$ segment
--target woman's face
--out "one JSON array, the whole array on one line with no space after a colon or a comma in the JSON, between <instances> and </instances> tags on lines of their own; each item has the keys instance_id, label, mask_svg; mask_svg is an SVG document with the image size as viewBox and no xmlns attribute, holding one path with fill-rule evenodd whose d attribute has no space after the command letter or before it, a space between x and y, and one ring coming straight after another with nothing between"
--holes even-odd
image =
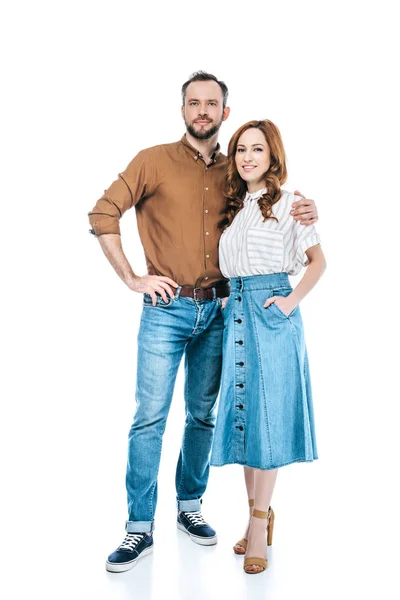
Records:
<instances>
[{"instance_id":1,"label":"woman's face","mask_svg":"<svg viewBox=\"0 0 400 600\"><path fill-rule=\"evenodd\" d=\"M247 184L249 192L255 192L265 186L265 175L270 166L270 150L268 144L262 131L257 128L250 128L243 133L238 141L235 158L236 166L240 176Z\"/></svg>"}]
</instances>

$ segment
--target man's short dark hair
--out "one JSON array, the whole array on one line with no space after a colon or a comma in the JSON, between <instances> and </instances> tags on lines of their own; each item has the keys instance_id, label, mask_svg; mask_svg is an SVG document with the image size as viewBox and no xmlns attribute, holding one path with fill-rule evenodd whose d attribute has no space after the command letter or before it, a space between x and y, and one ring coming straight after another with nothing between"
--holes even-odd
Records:
<instances>
[{"instance_id":1,"label":"man's short dark hair","mask_svg":"<svg viewBox=\"0 0 400 600\"><path fill-rule=\"evenodd\" d=\"M219 81L216 76L206 72L202 71L198 71L193 73L189 79L183 84L181 92L182 94L182 102L184 106L185 100L186 90L190 83L197 81L215 81L220 86L223 96L223 108L225 108L227 103L228 95L228 89L226 85L223 81Z\"/></svg>"}]
</instances>

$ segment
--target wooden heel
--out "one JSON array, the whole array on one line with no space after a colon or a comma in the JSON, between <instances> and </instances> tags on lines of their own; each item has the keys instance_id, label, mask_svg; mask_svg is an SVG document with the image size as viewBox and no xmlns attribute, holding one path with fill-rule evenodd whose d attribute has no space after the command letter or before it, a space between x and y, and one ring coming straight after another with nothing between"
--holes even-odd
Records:
<instances>
[{"instance_id":1,"label":"wooden heel","mask_svg":"<svg viewBox=\"0 0 400 600\"><path fill-rule=\"evenodd\" d=\"M267 545L270 546L272 545L275 515L273 510L270 506L269 513L269 519L267 531Z\"/></svg>"}]
</instances>

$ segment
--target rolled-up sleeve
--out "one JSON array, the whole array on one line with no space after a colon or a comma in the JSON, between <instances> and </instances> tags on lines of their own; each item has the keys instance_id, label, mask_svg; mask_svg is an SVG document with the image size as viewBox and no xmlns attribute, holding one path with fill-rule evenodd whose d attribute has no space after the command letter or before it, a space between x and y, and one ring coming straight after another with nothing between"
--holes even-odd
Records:
<instances>
[{"instance_id":1,"label":"rolled-up sleeve","mask_svg":"<svg viewBox=\"0 0 400 600\"><path fill-rule=\"evenodd\" d=\"M321 243L320 237L316 230L315 225L304 226L306 225L301 225L298 220L295 224L295 229L296 237L295 235L296 245L296 258L298 262L303 266L308 266L309 262L308 258L305 251L312 247Z\"/></svg>"},{"instance_id":2,"label":"rolled-up sleeve","mask_svg":"<svg viewBox=\"0 0 400 600\"><path fill-rule=\"evenodd\" d=\"M97 236L105 234L120 234L120 228L119 221L123 214L129 209L147 196L154 192L156 185L155 176L150 149L139 152L137 155L129 164L125 171L119 174L118 179L114 181L97 202L92 211L88 213L91 227L91 233Z\"/></svg>"}]
</instances>

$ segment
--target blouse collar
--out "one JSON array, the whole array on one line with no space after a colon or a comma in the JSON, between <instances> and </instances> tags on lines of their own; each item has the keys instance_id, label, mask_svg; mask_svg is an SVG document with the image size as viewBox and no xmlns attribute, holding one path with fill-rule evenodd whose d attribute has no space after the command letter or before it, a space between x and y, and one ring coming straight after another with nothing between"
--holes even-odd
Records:
<instances>
[{"instance_id":1,"label":"blouse collar","mask_svg":"<svg viewBox=\"0 0 400 600\"><path fill-rule=\"evenodd\" d=\"M244 201L248 201L257 200L267 191L267 188L265 187L253 193L246 192L246 197L245 195Z\"/></svg>"}]
</instances>

